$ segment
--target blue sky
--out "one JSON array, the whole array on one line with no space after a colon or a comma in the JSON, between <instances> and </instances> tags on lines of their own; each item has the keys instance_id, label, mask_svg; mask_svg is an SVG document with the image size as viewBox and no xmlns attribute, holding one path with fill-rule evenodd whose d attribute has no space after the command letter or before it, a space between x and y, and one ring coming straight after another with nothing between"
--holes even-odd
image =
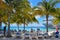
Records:
<instances>
[{"instance_id":1,"label":"blue sky","mask_svg":"<svg viewBox=\"0 0 60 40\"><path fill-rule=\"evenodd\" d=\"M37 6L37 3L43 1L41 0L27 0L30 2L31 6ZM59 7L60 3L59 3L55 6L59 8L60 8L60 5Z\"/></svg>"},{"instance_id":2,"label":"blue sky","mask_svg":"<svg viewBox=\"0 0 60 40\"><path fill-rule=\"evenodd\" d=\"M41 1L42 0L29 0L29 1L32 7L33 6L37 6L37 3Z\"/></svg>"}]
</instances>

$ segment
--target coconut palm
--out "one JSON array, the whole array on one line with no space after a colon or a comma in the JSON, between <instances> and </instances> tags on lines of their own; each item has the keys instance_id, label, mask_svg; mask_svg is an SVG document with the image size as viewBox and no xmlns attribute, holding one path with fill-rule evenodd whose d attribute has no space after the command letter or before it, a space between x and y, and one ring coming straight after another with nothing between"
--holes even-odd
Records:
<instances>
[{"instance_id":1,"label":"coconut palm","mask_svg":"<svg viewBox=\"0 0 60 40\"><path fill-rule=\"evenodd\" d=\"M0 30L1 28L2 22L2 18L5 14L6 10L5 10L7 6L2 0L0 0Z\"/></svg>"},{"instance_id":2,"label":"coconut palm","mask_svg":"<svg viewBox=\"0 0 60 40\"><path fill-rule=\"evenodd\" d=\"M53 22L52 20L53 24L56 26L56 30L57 32L59 28L60 18L60 8L57 8L58 14L53 15L54 17Z\"/></svg>"},{"instance_id":3,"label":"coconut palm","mask_svg":"<svg viewBox=\"0 0 60 40\"><path fill-rule=\"evenodd\" d=\"M16 9L15 17L17 25L22 24L24 24L24 31L25 29L25 24L29 23L30 22L34 22L31 20L38 21L33 17L34 16L29 13L33 10L32 9L29 2L27 1L29 0L17 0L19 1L15 0L14 1L13 5L14 4L15 11ZM18 6L18 4L19 4L19 5ZM20 9L19 10L19 8L20 8ZM16 19L16 17L17 17L17 18ZM33 18L33 19L32 20L32 18ZM19 26L18 27L19 29Z\"/></svg>"},{"instance_id":4,"label":"coconut palm","mask_svg":"<svg viewBox=\"0 0 60 40\"><path fill-rule=\"evenodd\" d=\"M45 0L42 0L42 2L39 2L38 5L39 5L37 9L35 9L35 13L33 14L45 15L46 15L46 25L47 23L46 28L46 32L48 32L48 19L49 15L53 15L57 12L56 11L55 5L60 2L59 0L47 0L49 1Z\"/></svg>"},{"instance_id":5,"label":"coconut palm","mask_svg":"<svg viewBox=\"0 0 60 40\"><path fill-rule=\"evenodd\" d=\"M26 13L28 14L25 14L18 18L20 19L16 21L18 22L16 23L20 24L24 24L24 29L25 31L25 26L29 24L28 23L32 22L30 23L34 22L38 22L34 16L33 18L33 15ZM22 16L23 16L23 17L22 18Z\"/></svg>"},{"instance_id":6,"label":"coconut palm","mask_svg":"<svg viewBox=\"0 0 60 40\"><path fill-rule=\"evenodd\" d=\"M18 24L18 21L22 19L24 22L24 30L25 28L25 21L24 21L26 17L27 20L27 16L31 9L30 5L28 1L29 0L18 0L20 1L14 0L14 5L17 13L16 13L19 17L17 21ZM19 4L19 5L18 6L18 4ZM20 9L19 10L19 8L20 8ZM28 15L28 17L29 17L29 16Z\"/></svg>"},{"instance_id":7,"label":"coconut palm","mask_svg":"<svg viewBox=\"0 0 60 40\"><path fill-rule=\"evenodd\" d=\"M58 25L56 24L60 23L60 8L57 8L58 14L54 14L54 16L53 14L54 18L52 22L54 23L52 24Z\"/></svg>"},{"instance_id":8,"label":"coconut palm","mask_svg":"<svg viewBox=\"0 0 60 40\"><path fill-rule=\"evenodd\" d=\"M10 31L10 18L12 11L13 7L12 2L14 0L5 0L5 2L7 6L6 11L7 9L8 17L8 32L7 36L10 37L11 36Z\"/></svg>"}]
</instances>

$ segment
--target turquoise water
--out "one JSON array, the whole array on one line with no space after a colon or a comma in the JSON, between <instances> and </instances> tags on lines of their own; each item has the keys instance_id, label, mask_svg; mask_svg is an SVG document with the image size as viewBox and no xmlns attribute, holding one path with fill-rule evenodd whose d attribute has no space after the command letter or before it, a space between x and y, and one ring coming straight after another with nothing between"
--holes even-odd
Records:
<instances>
[{"instance_id":1,"label":"turquoise water","mask_svg":"<svg viewBox=\"0 0 60 40\"><path fill-rule=\"evenodd\" d=\"M30 31L31 29L31 28L36 31L37 29L37 27L29 27L25 27L25 30ZM38 27L41 31L46 31L46 28L44 27ZM14 30L18 30L18 28L19 27L12 27L9 29ZM49 31L55 31L57 29L48 28ZM20 27L19 29L22 30L24 30L24 27Z\"/></svg>"},{"instance_id":2,"label":"turquoise water","mask_svg":"<svg viewBox=\"0 0 60 40\"><path fill-rule=\"evenodd\" d=\"M31 29L31 28L36 31L37 29L37 27L26 27L25 26L25 30L30 31ZM13 27L15 26L12 27L11 25L10 30L17 30L18 32L18 27ZM46 27L38 27L41 31L46 31ZM57 29L48 28L49 31L55 31ZM24 30L24 27L19 27L20 30ZM3 30L3 27L2 28ZM59 28L59 30L60 30L60 29Z\"/></svg>"}]
</instances>

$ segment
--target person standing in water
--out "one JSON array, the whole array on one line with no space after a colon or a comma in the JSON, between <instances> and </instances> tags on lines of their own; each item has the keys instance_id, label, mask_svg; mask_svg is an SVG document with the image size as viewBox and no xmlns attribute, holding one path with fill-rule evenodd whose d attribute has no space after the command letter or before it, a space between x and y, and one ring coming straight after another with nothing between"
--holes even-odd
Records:
<instances>
[{"instance_id":1,"label":"person standing in water","mask_svg":"<svg viewBox=\"0 0 60 40\"><path fill-rule=\"evenodd\" d=\"M7 36L5 35L6 31L6 26L4 26L4 36Z\"/></svg>"}]
</instances>

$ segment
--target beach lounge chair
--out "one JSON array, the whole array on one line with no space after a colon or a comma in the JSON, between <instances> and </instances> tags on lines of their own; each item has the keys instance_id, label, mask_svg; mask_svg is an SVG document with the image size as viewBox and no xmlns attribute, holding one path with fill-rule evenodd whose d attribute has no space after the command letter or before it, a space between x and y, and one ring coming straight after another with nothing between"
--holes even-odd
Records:
<instances>
[{"instance_id":1,"label":"beach lounge chair","mask_svg":"<svg viewBox=\"0 0 60 40\"><path fill-rule=\"evenodd\" d=\"M28 31L26 30L21 31L24 33Z\"/></svg>"},{"instance_id":2,"label":"beach lounge chair","mask_svg":"<svg viewBox=\"0 0 60 40\"><path fill-rule=\"evenodd\" d=\"M39 29L37 29L37 33L38 39L42 39L43 37L42 31Z\"/></svg>"},{"instance_id":3,"label":"beach lounge chair","mask_svg":"<svg viewBox=\"0 0 60 40\"><path fill-rule=\"evenodd\" d=\"M23 39L24 37L24 40L30 40L30 37L29 32L25 32L24 35Z\"/></svg>"},{"instance_id":4,"label":"beach lounge chair","mask_svg":"<svg viewBox=\"0 0 60 40\"><path fill-rule=\"evenodd\" d=\"M16 36L16 32L12 30L11 33L12 37L15 37Z\"/></svg>"},{"instance_id":5,"label":"beach lounge chair","mask_svg":"<svg viewBox=\"0 0 60 40\"><path fill-rule=\"evenodd\" d=\"M15 34L16 38L22 39L22 33L18 32L16 32L16 36Z\"/></svg>"},{"instance_id":6,"label":"beach lounge chair","mask_svg":"<svg viewBox=\"0 0 60 40\"><path fill-rule=\"evenodd\" d=\"M30 39L33 40L37 40L37 33L35 31L31 31L30 34Z\"/></svg>"},{"instance_id":7,"label":"beach lounge chair","mask_svg":"<svg viewBox=\"0 0 60 40\"><path fill-rule=\"evenodd\" d=\"M4 36L3 31L0 31L0 37L3 37Z\"/></svg>"},{"instance_id":8,"label":"beach lounge chair","mask_svg":"<svg viewBox=\"0 0 60 40\"><path fill-rule=\"evenodd\" d=\"M17 30L14 30L10 33L15 34L17 33Z\"/></svg>"},{"instance_id":9,"label":"beach lounge chair","mask_svg":"<svg viewBox=\"0 0 60 40\"><path fill-rule=\"evenodd\" d=\"M37 37L39 32L41 35L42 31L39 29L37 29Z\"/></svg>"},{"instance_id":10,"label":"beach lounge chair","mask_svg":"<svg viewBox=\"0 0 60 40\"><path fill-rule=\"evenodd\" d=\"M43 34L42 33L38 33L38 39L43 39Z\"/></svg>"},{"instance_id":11,"label":"beach lounge chair","mask_svg":"<svg viewBox=\"0 0 60 40\"><path fill-rule=\"evenodd\" d=\"M46 39L50 38L48 34L49 33L44 33L43 35L45 39Z\"/></svg>"},{"instance_id":12,"label":"beach lounge chair","mask_svg":"<svg viewBox=\"0 0 60 40\"><path fill-rule=\"evenodd\" d=\"M55 37L55 31L52 31L48 32L48 35L51 37Z\"/></svg>"}]
</instances>

